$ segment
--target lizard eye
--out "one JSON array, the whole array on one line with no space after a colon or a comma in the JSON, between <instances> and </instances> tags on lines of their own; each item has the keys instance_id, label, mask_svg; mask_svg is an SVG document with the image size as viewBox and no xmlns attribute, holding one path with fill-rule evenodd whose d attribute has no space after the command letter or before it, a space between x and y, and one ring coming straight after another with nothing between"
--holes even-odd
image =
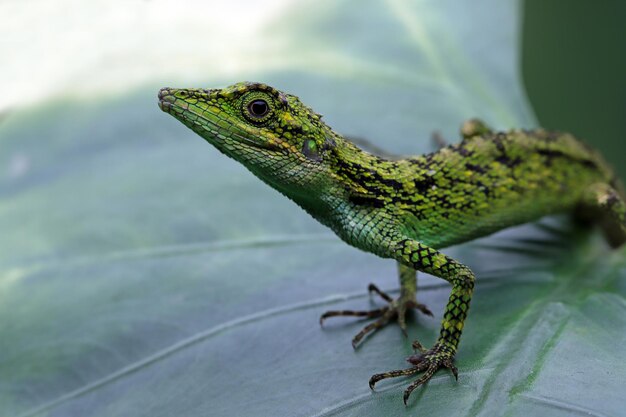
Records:
<instances>
[{"instance_id":1,"label":"lizard eye","mask_svg":"<svg viewBox=\"0 0 626 417\"><path fill-rule=\"evenodd\" d=\"M258 99L254 100L248 104L248 110L250 115L255 118L261 118L268 114L270 110L269 104L264 100Z\"/></svg>"}]
</instances>

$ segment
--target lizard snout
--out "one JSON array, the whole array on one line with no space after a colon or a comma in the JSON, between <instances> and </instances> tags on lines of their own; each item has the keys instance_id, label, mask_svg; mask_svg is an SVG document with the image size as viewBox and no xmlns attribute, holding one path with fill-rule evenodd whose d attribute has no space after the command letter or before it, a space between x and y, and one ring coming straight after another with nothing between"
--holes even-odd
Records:
<instances>
[{"instance_id":1,"label":"lizard snout","mask_svg":"<svg viewBox=\"0 0 626 417\"><path fill-rule=\"evenodd\" d=\"M174 94L175 90L168 87L160 89L158 93L158 102L159 108L163 111L168 111L169 104L174 102L175 99Z\"/></svg>"}]
</instances>

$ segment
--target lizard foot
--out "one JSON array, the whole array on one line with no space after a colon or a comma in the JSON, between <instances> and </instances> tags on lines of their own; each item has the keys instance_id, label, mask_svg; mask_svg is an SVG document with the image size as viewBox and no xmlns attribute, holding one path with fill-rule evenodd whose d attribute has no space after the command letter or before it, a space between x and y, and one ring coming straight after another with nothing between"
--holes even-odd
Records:
<instances>
[{"instance_id":1,"label":"lizard foot","mask_svg":"<svg viewBox=\"0 0 626 417\"><path fill-rule=\"evenodd\" d=\"M402 296L394 300L393 298L373 284L369 284L368 289L370 293L374 292L390 304L386 307L365 311L342 310L332 311L328 311L321 315L320 320L320 325L322 325L324 320L330 317L343 316L348 316L374 318L378 318L377 320L365 326L352 340L352 344L355 349L363 338L370 333L384 326L392 319L397 318L399 326L407 337L406 326L406 311L413 308L419 310L426 315L433 316L433 313L424 305L416 302L414 296L408 297Z\"/></svg>"},{"instance_id":2,"label":"lizard foot","mask_svg":"<svg viewBox=\"0 0 626 417\"><path fill-rule=\"evenodd\" d=\"M409 356L406 360L414 366L404 369L391 371L374 375L370 378L369 383L370 388L373 389L375 384L380 380L402 376L414 375L423 372L421 376L409 385L404 392L403 400L406 405L411 393L419 386L425 383L435 374L437 370L443 367L450 369L454 376L458 381L458 371L454 364L454 349L438 341L431 349L427 350L417 341L413 341L413 348L421 353Z\"/></svg>"}]
</instances>

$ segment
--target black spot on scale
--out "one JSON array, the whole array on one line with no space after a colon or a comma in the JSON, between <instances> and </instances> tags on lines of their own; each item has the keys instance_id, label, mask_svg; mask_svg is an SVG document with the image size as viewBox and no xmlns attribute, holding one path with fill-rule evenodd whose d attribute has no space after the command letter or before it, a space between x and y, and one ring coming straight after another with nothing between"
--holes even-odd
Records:
<instances>
[{"instance_id":1,"label":"black spot on scale","mask_svg":"<svg viewBox=\"0 0 626 417\"><path fill-rule=\"evenodd\" d=\"M508 155L504 154L503 154L499 156L494 160L510 168L514 168L522 162L521 158L517 157L512 159Z\"/></svg>"},{"instance_id":2,"label":"black spot on scale","mask_svg":"<svg viewBox=\"0 0 626 417\"><path fill-rule=\"evenodd\" d=\"M393 188L393 189L398 191L403 189L403 184L400 182L394 179L384 178L381 177L376 173L375 172L374 177L377 181L386 186Z\"/></svg>"},{"instance_id":3,"label":"black spot on scale","mask_svg":"<svg viewBox=\"0 0 626 417\"><path fill-rule=\"evenodd\" d=\"M553 162L556 157L562 157L563 153L559 151L547 150L538 149L537 153L545 157L547 157L546 158L545 162L548 167L552 166Z\"/></svg>"},{"instance_id":4,"label":"black spot on scale","mask_svg":"<svg viewBox=\"0 0 626 417\"><path fill-rule=\"evenodd\" d=\"M421 194L425 194L433 188L436 184L436 183L435 179L431 176L424 176L423 178L414 180L415 190L416 188L417 193Z\"/></svg>"},{"instance_id":5,"label":"black spot on scale","mask_svg":"<svg viewBox=\"0 0 626 417\"><path fill-rule=\"evenodd\" d=\"M498 150L499 151L504 154L506 151L503 141L506 139L506 135L503 133L497 133L493 138L492 140Z\"/></svg>"},{"instance_id":6,"label":"black spot on scale","mask_svg":"<svg viewBox=\"0 0 626 417\"><path fill-rule=\"evenodd\" d=\"M420 167L423 167L425 162L423 159L415 158L407 158L406 161L407 161L412 165L416 165ZM426 163L427 163L432 160L432 154L427 154L429 155L425 155L426 159Z\"/></svg>"},{"instance_id":7,"label":"black spot on scale","mask_svg":"<svg viewBox=\"0 0 626 417\"><path fill-rule=\"evenodd\" d=\"M463 141L462 143L457 146L451 147L451 148L454 152L458 153L464 157L466 157L470 156L474 154L474 151L471 151L465 148Z\"/></svg>"},{"instance_id":8,"label":"black spot on scale","mask_svg":"<svg viewBox=\"0 0 626 417\"><path fill-rule=\"evenodd\" d=\"M562 151L550 149L538 149L537 152L539 154L545 156L549 158L564 157L566 156Z\"/></svg>"},{"instance_id":9,"label":"black spot on scale","mask_svg":"<svg viewBox=\"0 0 626 417\"><path fill-rule=\"evenodd\" d=\"M492 197L493 195L493 191L491 188L480 181L478 181L477 180L476 185L481 192L488 198Z\"/></svg>"},{"instance_id":10,"label":"black spot on scale","mask_svg":"<svg viewBox=\"0 0 626 417\"><path fill-rule=\"evenodd\" d=\"M501 132L495 135L492 140L500 154L498 157L494 158L494 160L510 168L514 168L522 162L521 158L518 157L512 158L507 154L505 145L504 143L507 139L507 135Z\"/></svg>"},{"instance_id":11,"label":"black spot on scale","mask_svg":"<svg viewBox=\"0 0 626 417\"><path fill-rule=\"evenodd\" d=\"M352 204L363 206L370 206L378 208L382 208L385 206L385 202L382 200L370 195L356 194L349 194L349 200Z\"/></svg>"},{"instance_id":12,"label":"black spot on scale","mask_svg":"<svg viewBox=\"0 0 626 417\"><path fill-rule=\"evenodd\" d=\"M485 174L487 171L482 166L470 163L466 163L464 167L468 170L482 174Z\"/></svg>"},{"instance_id":13,"label":"black spot on scale","mask_svg":"<svg viewBox=\"0 0 626 417\"><path fill-rule=\"evenodd\" d=\"M598 169L598 165L592 160L586 159L582 159L578 161L580 162L585 166L589 168Z\"/></svg>"},{"instance_id":14,"label":"black spot on scale","mask_svg":"<svg viewBox=\"0 0 626 417\"><path fill-rule=\"evenodd\" d=\"M385 178L378 172L355 163L350 163L346 164L341 160L337 160L338 164L339 172L349 178L353 181L375 192L380 192L381 185L398 191L403 189L403 184L400 182L392 178ZM369 183L372 187L367 187Z\"/></svg>"},{"instance_id":15,"label":"black spot on scale","mask_svg":"<svg viewBox=\"0 0 626 417\"><path fill-rule=\"evenodd\" d=\"M561 151L552 149L538 149L537 153L546 157L546 165L551 166L554 159L558 158L562 158L570 160L579 163L588 168L595 169L599 168L596 162L590 159L582 158L576 158L570 155L566 154Z\"/></svg>"}]
</instances>

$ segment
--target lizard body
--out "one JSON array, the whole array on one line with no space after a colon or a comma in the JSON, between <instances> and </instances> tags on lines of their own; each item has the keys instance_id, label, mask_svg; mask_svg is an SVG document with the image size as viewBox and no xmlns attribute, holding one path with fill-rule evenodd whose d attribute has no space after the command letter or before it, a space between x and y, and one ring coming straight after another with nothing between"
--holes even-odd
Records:
<instances>
[{"instance_id":1,"label":"lizard body","mask_svg":"<svg viewBox=\"0 0 626 417\"><path fill-rule=\"evenodd\" d=\"M569 134L542 130L494 132L478 120L467 121L462 128L462 141L426 155L403 158L387 158L368 153L327 126L318 114L300 102L298 98L261 83L239 83L224 89L160 89L158 106L196 132L223 153L239 161L257 176L296 203L352 246L398 262L401 293L396 301L371 284L369 288L389 302L388 307L371 311L333 311L325 313L320 319L342 315L377 317L376 321L365 327L353 340L354 347L369 333L396 317L404 331L406 309L415 308L432 315L425 306L416 302L416 270L443 278L453 285L444 315L439 338L431 349L424 349L418 341L413 344L422 352L408 358L412 368L374 375L370 380L370 387L383 378L424 373L405 390L405 403L413 390L428 379L442 366L458 374L453 362L474 288L474 275L468 267L443 254L439 249L484 236L507 227L527 222L549 214L564 212L581 212L598 220L611 244L616 247L626 242L626 209L624 188L610 168L599 154Z\"/></svg>"}]
</instances>

